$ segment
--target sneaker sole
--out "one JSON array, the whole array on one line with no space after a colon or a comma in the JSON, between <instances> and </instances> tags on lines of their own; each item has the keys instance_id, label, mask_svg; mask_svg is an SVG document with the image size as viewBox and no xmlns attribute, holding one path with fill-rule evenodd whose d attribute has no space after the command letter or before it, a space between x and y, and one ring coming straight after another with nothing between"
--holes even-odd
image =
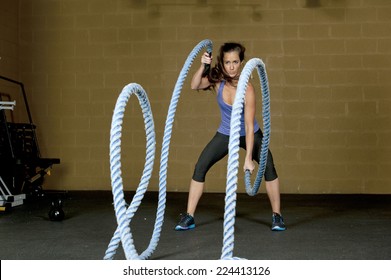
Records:
<instances>
[{"instance_id":1,"label":"sneaker sole","mask_svg":"<svg viewBox=\"0 0 391 280\"><path fill-rule=\"evenodd\" d=\"M195 228L195 224L191 225L187 227L184 227L177 225L175 228L176 231L183 231L193 229Z\"/></svg>"},{"instance_id":2,"label":"sneaker sole","mask_svg":"<svg viewBox=\"0 0 391 280\"><path fill-rule=\"evenodd\" d=\"M285 231L286 229L287 228L283 228L276 226L278 227L274 227L273 226L272 231Z\"/></svg>"}]
</instances>

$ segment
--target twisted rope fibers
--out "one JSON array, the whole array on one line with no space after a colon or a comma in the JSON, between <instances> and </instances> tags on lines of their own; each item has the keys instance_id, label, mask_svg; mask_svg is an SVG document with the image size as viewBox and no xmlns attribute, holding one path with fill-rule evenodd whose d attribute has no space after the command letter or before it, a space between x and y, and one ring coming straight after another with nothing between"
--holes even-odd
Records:
<instances>
[{"instance_id":1,"label":"twisted rope fibers","mask_svg":"<svg viewBox=\"0 0 391 280\"><path fill-rule=\"evenodd\" d=\"M155 131L152 112L147 95L143 88L137 84L130 84L124 87L117 100L112 120L110 136L110 162L112 190L114 201L114 205L118 226L108 246L104 259L113 259L120 241L122 241L126 259L137 259L141 258L136 251L129 225L142 200L147 189L152 172L156 148ZM123 118L127 102L132 94L136 95L142 109L146 134L146 161L144 167L143 174L136 192L127 210L124 198L123 187L123 183L121 175L121 142ZM142 254L152 254L150 247Z\"/></svg>"},{"instance_id":2,"label":"twisted rope fibers","mask_svg":"<svg viewBox=\"0 0 391 280\"><path fill-rule=\"evenodd\" d=\"M234 229L236 210L236 196L239 161L239 145L241 112L243 111L245 94L250 76L253 69L257 67L259 77L260 77L263 101L263 111L262 109L264 130L260 155L260 163L253 188L251 185L250 172L246 170L245 178L246 192L252 196L257 193L262 180L266 165L270 134L270 103L268 83L264 64L262 60L258 58L253 58L248 61L243 69L239 79L237 90L232 110L231 121L231 126L229 142L229 149L227 171L227 176L224 219L224 230L223 245L221 259L241 259L233 256L234 242Z\"/></svg>"},{"instance_id":3,"label":"twisted rope fibers","mask_svg":"<svg viewBox=\"0 0 391 280\"><path fill-rule=\"evenodd\" d=\"M157 212L154 229L150 243L148 247L142 254L138 255L135 249L129 223L137 210L145 193L151 175L155 152L155 137L153 120L149 102L145 92L139 85L131 84L122 91L117 101L113 115L110 144L110 160L112 183L112 189L114 200L114 206L116 214L118 226L109 244L104 257L105 260L113 259L120 242L122 242L125 255L127 259L145 259L149 258L157 246L160 237L161 229L163 224L166 198L166 192L167 166L169 151L169 147L174 119L177 105L183 84L195 58L202 49L206 48L208 52L212 52L212 42L207 39L200 42L192 51L186 60L177 80L173 93L168 111L164 133L161 155L159 178L159 194ZM121 166L120 162L121 126L126 104L130 95L135 91L138 98L141 95L146 97L139 104L148 111L150 111L150 116L144 111L145 128L147 136L147 151L145 167L141 181L130 205L125 212L126 206L124 199L122 179L120 170ZM153 150L149 152L149 145L151 145ZM151 128L153 131L153 136L149 132Z\"/></svg>"},{"instance_id":4,"label":"twisted rope fibers","mask_svg":"<svg viewBox=\"0 0 391 280\"><path fill-rule=\"evenodd\" d=\"M260 156L260 161L258 171L253 186L251 186L251 176L250 172L246 169L245 176L245 185L247 194L251 196L255 196L259 189L265 171L268 153L268 149L270 141L271 122L270 111L270 96L269 91L268 80L265 66L262 60L254 58L249 65L247 71L247 75L251 75L251 73L256 66L257 70L259 76L261 88L262 96L262 107L263 129L263 135Z\"/></svg>"}]
</instances>

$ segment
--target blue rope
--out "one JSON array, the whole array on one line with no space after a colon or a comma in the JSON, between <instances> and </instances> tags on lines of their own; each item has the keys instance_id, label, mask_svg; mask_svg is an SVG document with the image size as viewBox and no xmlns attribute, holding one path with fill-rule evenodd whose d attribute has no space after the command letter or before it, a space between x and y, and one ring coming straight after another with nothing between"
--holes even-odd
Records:
<instances>
[{"instance_id":1,"label":"blue rope","mask_svg":"<svg viewBox=\"0 0 391 280\"><path fill-rule=\"evenodd\" d=\"M245 178L246 190L249 195L255 195L258 191L264 172L266 165L270 134L270 106L268 82L264 64L260 58L253 58L247 62L241 73L239 80L236 94L232 110L231 121L231 128L230 132L226 190L224 222L224 230L223 245L221 259L239 259L233 256L234 242L234 229L236 210L236 196L239 162L239 148L240 126L240 120L244 105L244 99L249 79L254 68L257 68L260 79L263 98L263 123L264 127L262 143L260 155L260 162L254 187L251 187L250 176L249 170L246 173Z\"/></svg>"},{"instance_id":2,"label":"blue rope","mask_svg":"<svg viewBox=\"0 0 391 280\"><path fill-rule=\"evenodd\" d=\"M116 252L119 242L122 242L125 254L127 259L140 259L135 248L129 224L136 211L140 204L147 189L152 172L155 155L155 131L151 107L146 93L140 85L136 84L130 84L124 87L117 100L112 120L110 136L110 163L112 190L114 201L114 205L118 226L111 240L105 255L104 259L112 259ZM136 95L139 101L143 113L146 135L146 161L144 167L143 174L136 192L128 209L126 209L126 203L124 199L123 187L123 183L121 175L121 142L123 118L127 102L132 94Z\"/></svg>"},{"instance_id":3,"label":"blue rope","mask_svg":"<svg viewBox=\"0 0 391 280\"><path fill-rule=\"evenodd\" d=\"M256 178L252 187L251 184L251 176L250 171L246 170L245 175L245 185L247 194L251 196L255 196L259 189L265 171L268 153L268 149L270 141L271 122L270 119L270 96L269 91L268 80L266 71L265 66L262 60L258 59L253 59L250 65L250 60L249 63L247 75L245 77L249 77L254 68L257 67L261 87L262 97L262 105L263 131L263 135L260 156L260 161L258 170ZM246 82L248 82L248 78L247 78Z\"/></svg>"},{"instance_id":4,"label":"blue rope","mask_svg":"<svg viewBox=\"0 0 391 280\"><path fill-rule=\"evenodd\" d=\"M121 241L127 259L145 259L149 258L156 248L158 244L163 223L166 199L167 166L169 151L169 147L174 119L177 105L184 82L194 60L200 51L205 47L208 52L212 52L212 42L207 39L200 42L192 51L189 55L180 73L175 86L168 111L164 133L161 155L159 178L159 194L156 219L152 236L149 246L142 254L138 255L134 247L133 240L129 224L131 220L138 208L145 193L151 175L155 152L155 134L151 109L145 92L139 85L131 84L124 88L119 97L114 111L112 123L110 145L110 160L112 183L112 189L114 200L114 206L116 214L118 226L110 242L105 254L104 259L108 260L113 258ZM143 109L146 134L147 134L147 149L146 162L142 178L135 195L130 206L126 209L123 192L123 188L121 174L120 152L121 138L121 127L126 104L130 95L135 92L140 101L140 104ZM153 152L148 150L153 148ZM151 129L153 132L153 139L152 134Z\"/></svg>"}]
</instances>

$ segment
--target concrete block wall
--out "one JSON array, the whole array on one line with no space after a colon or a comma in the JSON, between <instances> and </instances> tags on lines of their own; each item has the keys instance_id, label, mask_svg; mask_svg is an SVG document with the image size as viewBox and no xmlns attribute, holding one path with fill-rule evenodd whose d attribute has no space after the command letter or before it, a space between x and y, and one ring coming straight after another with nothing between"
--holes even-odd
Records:
<instances>
[{"instance_id":1,"label":"concrete block wall","mask_svg":"<svg viewBox=\"0 0 391 280\"><path fill-rule=\"evenodd\" d=\"M0 3L1 7L0 12L0 75L4 75L6 74L11 78L16 79L18 76L18 48L19 42L18 37L18 2L10 0L1 0Z\"/></svg>"},{"instance_id":2,"label":"concrete block wall","mask_svg":"<svg viewBox=\"0 0 391 280\"><path fill-rule=\"evenodd\" d=\"M266 63L271 94L272 129L271 147L281 182L281 192L289 193L391 193L391 1L385 0L317 0L238 0L218 1L178 0L174 1L98 0L18 0L18 26L8 34L2 26L0 35L18 43L17 49L4 46L4 39L0 37L2 56L10 57L9 72L14 73L26 84L43 154L50 157L61 157L62 164L54 167L53 175L46 180L46 188L74 190L107 190L111 188L109 164L109 134L112 114L118 94L126 84L133 82L141 84L148 93L153 111L157 133L157 150L156 163L149 189L157 191L161 141L168 107L177 77L188 54L199 41L208 38L213 41L216 52L221 43L232 40L242 42L247 48L247 58L260 57ZM174 125L169 160L167 187L169 191L187 191L194 165L202 149L215 132L219 121L219 114L213 93L191 91L188 78L183 89ZM137 188L145 157L145 137L141 112L136 98L132 98L127 108L122 145L122 163L125 190ZM212 168L207 178L206 192L224 192L226 179L226 159ZM244 192L242 174L239 178L239 191ZM3 1L7 6L14 7L14 1ZM199 66L197 58L190 74ZM256 74L253 81L260 94ZM261 122L261 108L257 113ZM18 60L11 58L17 54Z\"/></svg>"}]
</instances>

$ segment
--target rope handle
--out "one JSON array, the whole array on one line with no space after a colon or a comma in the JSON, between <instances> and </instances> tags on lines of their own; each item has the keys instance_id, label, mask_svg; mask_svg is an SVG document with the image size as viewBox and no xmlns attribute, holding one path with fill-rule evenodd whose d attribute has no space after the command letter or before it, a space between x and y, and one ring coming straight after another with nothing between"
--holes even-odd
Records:
<instances>
[{"instance_id":1,"label":"rope handle","mask_svg":"<svg viewBox=\"0 0 391 280\"><path fill-rule=\"evenodd\" d=\"M211 64L206 64L205 62L204 66L205 66L203 73L202 72L202 77L204 77L208 76L211 68ZM210 58L212 54L212 52L211 51L207 51L209 56Z\"/></svg>"}]
</instances>

